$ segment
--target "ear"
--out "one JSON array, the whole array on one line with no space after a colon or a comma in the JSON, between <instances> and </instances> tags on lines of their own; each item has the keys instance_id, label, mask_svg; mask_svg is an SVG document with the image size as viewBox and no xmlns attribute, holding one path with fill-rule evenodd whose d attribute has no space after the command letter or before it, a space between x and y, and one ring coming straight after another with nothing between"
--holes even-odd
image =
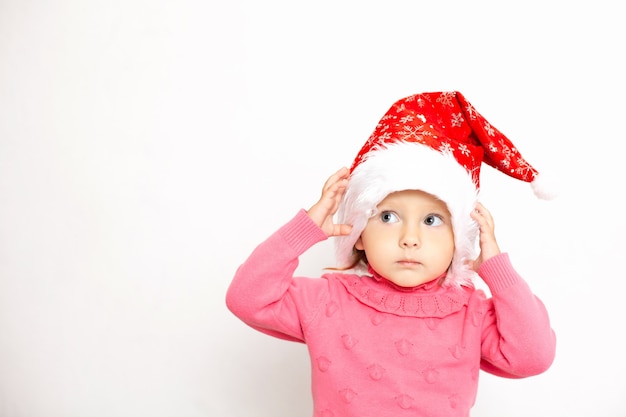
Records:
<instances>
[{"instance_id":1,"label":"ear","mask_svg":"<svg viewBox=\"0 0 626 417\"><path fill-rule=\"evenodd\" d=\"M362 238L359 235L359 237L355 243L354 246L357 250L364 250L364 247L362 242Z\"/></svg>"}]
</instances>

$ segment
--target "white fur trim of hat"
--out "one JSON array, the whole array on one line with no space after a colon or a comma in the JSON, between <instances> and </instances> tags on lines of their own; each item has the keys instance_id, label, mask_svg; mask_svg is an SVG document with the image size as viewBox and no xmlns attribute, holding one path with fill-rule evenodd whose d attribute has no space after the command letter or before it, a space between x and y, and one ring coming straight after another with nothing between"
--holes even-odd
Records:
<instances>
[{"instance_id":1,"label":"white fur trim of hat","mask_svg":"<svg viewBox=\"0 0 626 417\"><path fill-rule=\"evenodd\" d=\"M350 235L336 238L336 253L339 267L348 268L356 262L355 244L368 221L376 212L376 207L390 193L405 190L421 190L435 196L446 203L452 217L455 248L452 262L442 285L469 286L476 273L470 267L477 254L478 226L471 216L479 197L479 175L482 161L515 178L532 184L538 197L549 198L552 193L539 187L535 180L539 173L524 160L509 139L488 123L459 92L418 93L397 101L383 117L353 162L347 188L337 213L338 223L353 225ZM366 269L367 265L357 264L356 269Z\"/></svg>"}]
</instances>

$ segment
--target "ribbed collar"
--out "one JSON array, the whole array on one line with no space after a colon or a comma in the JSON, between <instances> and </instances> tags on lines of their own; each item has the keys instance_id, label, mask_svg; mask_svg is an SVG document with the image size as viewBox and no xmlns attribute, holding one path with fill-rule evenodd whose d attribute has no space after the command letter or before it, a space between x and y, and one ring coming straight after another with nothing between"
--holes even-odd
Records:
<instances>
[{"instance_id":1,"label":"ribbed collar","mask_svg":"<svg viewBox=\"0 0 626 417\"><path fill-rule=\"evenodd\" d=\"M463 308L467 303L473 288L461 287L444 287L439 284L439 278L415 287L400 287L378 274L370 268L369 271L371 276L366 275L362 276L347 274L338 274L338 278L350 293L361 302L381 312L396 314L400 316L419 317L431 317L440 318L456 312Z\"/></svg>"}]
</instances>

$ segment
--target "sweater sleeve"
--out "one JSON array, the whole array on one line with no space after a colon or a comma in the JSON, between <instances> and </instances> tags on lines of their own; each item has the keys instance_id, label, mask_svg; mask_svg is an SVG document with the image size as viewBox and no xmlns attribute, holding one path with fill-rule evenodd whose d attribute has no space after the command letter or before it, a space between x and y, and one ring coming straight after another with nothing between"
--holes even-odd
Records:
<instances>
[{"instance_id":1,"label":"sweater sleeve","mask_svg":"<svg viewBox=\"0 0 626 417\"><path fill-rule=\"evenodd\" d=\"M487 300L487 306L482 328L482 355L481 368L485 371L499 376L511 378L521 378L539 374L548 369L554 360L556 345L556 337L551 327L547 311L540 299L533 294L527 284L514 269L507 254L501 254L483 263L478 273L488 285L492 294L491 298Z\"/></svg>"},{"instance_id":2,"label":"sweater sleeve","mask_svg":"<svg viewBox=\"0 0 626 417\"><path fill-rule=\"evenodd\" d=\"M226 294L226 304L230 311L247 324L257 330L275 337L293 341L304 342L303 323L323 293L325 280L318 279L296 278L293 275L298 265L298 257L315 244L328 238L323 231L310 219L304 210L300 210L295 217L258 246L254 250L245 262L238 268Z\"/></svg>"}]
</instances>

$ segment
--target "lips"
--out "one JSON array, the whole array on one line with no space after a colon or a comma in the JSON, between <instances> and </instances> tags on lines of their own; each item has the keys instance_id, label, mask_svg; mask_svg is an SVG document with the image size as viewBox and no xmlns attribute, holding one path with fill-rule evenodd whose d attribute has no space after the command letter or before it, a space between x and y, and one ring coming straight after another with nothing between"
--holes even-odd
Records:
<instances>
[{"instance_id":1,"label":"lips","mask_svg":"<svg viewBox=\"0 0 626 417\"><path fill-rule=\"evenodd\" d=\"M397 262L401 265L408 266L416 266L421 265L421 262L411 259L403 259Z\"/></svg>"}]
</instances>

